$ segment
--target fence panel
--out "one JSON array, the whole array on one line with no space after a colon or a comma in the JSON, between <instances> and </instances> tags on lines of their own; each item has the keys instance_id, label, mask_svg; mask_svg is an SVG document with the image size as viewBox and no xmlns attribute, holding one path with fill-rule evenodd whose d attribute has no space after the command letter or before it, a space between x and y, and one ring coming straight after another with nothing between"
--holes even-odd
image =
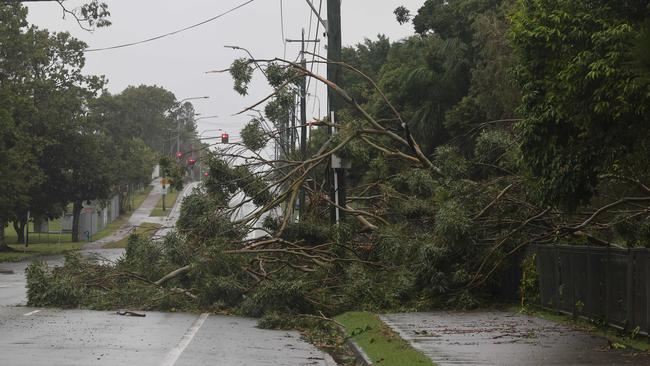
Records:
<instances>
[{"instance_id":1,"label":"fence panel","mask_svg":"<svg viewBox=\"0 0 650 366\"><path fill-rule=\"evenodd\" d=\"M650 265L648 252L644 250L635 250L633 253L633 265L634 269L633 280L633 289L634 299L632 309L632 322L642 329L646 331L650 330L650 326L648 323L648 311L650 308L648 305L648 284L650 276L650 269L647 267Z\"/></svg>"},{"instance_id":2,"label":"fence panel","mask_svg":"<svg viewBox=\"0 0 650 366\"><path fill-rule=\"evenodd\" d=\"M540 297L543 307L550 308L556 308L557 303L556 299L558 286L555 277L556 270L555 255L555 248L551 247L543 247L539 246L537 250L537 266L539 275ZM545 270L542 271L538 270L541 268Z\"/></svg>"},{"instance_id":3,"label":"fence panel","mask_svg":"<svg viewBox=\"0 0 650 366\"><path fill-rule=\"evenodd\" d=\"M604 318L607 311L606 302L607 295L606 286L606 248L588 248L587 255L587 274L588 276L586 301L584 303L584 315L590 318L595 319Z\"/></svg>"},{"instance_id":4,"label":"fence panel","mask_svg":"<svg viewBox=\"0 0 650 366\"><path fill-rule=\"evenodd\" d=\"M539 276L540 296L542 307L552 310L560 311L597 320L603 320L612 325L632 330L638 327L644 334L650 331L650 249L626 249L595 247L550 245L541 245L533 248L537 255L537 268Z\"/></svg>"}]
</instances>

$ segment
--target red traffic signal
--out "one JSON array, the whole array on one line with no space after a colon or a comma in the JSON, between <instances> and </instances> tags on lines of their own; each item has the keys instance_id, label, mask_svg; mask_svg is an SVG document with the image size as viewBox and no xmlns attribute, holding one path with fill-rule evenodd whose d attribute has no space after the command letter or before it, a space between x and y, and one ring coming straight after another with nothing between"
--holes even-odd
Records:
<instances>
[{"instance_id":1,"label":"red traffic signal","mask_svg":"<svg viewBox=\"0 0 650 366\"><path fill-rule=\"evenodd\" d=\"M229 141L229 134L225 133L224 132L221 136L221 142L224 143L228 143Z\"/></svg>"},{"instance_id":2,"label":"red traffic signal","mask_svg":"<svg viewBox=\"0 0 650 366\"><path fill-rule=\"evenodd\" d=\"M197 161L195 160L197 159L190 158L192 159L188 159L187 164L191 166L195 165Z\"/></svg>"},{"instance_id":3,"label":"red traffic signal","mask_svg":"<svg viewBox=\"0 0 650 366\"><path fill-rule=\"evenodd\" d=\"M176 155L177 158L180 159L183 157L183 153L181 152L177 152Z\"/></svg>"}]
</instances>

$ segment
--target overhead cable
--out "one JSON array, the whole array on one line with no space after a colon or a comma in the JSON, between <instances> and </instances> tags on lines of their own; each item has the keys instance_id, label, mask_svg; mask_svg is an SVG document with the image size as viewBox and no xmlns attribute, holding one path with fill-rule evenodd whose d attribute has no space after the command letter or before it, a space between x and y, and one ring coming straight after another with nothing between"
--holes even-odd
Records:
<instances>
[{"instance_id":1,"label":"overhead cable","mask_svg":"<svg viewBox=\"0 0 650 366\"><path fill-rule=\"evenodd\" d=\"M173 35L192 29L216 20L237 10L255 1L256 0L249 0L218 15L203 21L183 28L175 31L153 37L140 41L107 47L102 48L86 49L85 52L92 52L110 50L128 47L150 42Z\"/></svg>"}]
</instances>

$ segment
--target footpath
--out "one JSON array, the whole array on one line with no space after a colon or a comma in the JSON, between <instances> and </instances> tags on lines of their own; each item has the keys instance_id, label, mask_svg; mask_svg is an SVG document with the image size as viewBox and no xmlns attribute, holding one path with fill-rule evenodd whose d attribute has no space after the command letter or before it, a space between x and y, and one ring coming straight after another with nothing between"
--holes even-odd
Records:
<instances>
[{"instance_id":1,"label":"footpath","mask_svg":"<svg viewBox=\"0 0 650 366\"><path fill-rule=\"evenodd\" d=\"M569 326L530 316L501 311L475 311L473 312L442 312L389 314L380 316L381 320L419 351L441 366L456 365L644 365L650 365L650 355L629 349L619 350L613 349L606 339L574 329Z\"/></svg>"},{"instance_id":2,"label":"footpath","mask_svg":"<svg viewBox=\"0 0 650 366\"><path fill-rule=\"evenodd\" d=\"M159 181L155 180L152 184L154 188L142 204L134 212L126 224L114 233L102 239L86 244L80 252L85 256L93 256L102 261L113 262L122 256L126 249L102 249L105 245L119 241L129 236L134 229L145 223L156 223L163 226L155 233L159 237L164 236L173 229L180 215L180 209L182 198L191 193L198 184L197 182L187 184L185 188L179 196L168 217L149 217L161 197L161 189ZM24 305L26 301L26 287L25 270L35 258L31 258L20 262L8 262L0 264L0 306L15 305ZM45 262L51 266L62 266L64 259L63 255L37 257L37 259Z\"/></svg>"},{"instance_id":3,"label":"footpath","mask_svg":"<svg viewBox=\"0 0 650 366\"><path fill-rule=\"evenodd\" d=\"M129 236L133 230L144 223L149 221L151 213L156 206L161 197L161 187L158 179L154 179L151 184L153 188L149 195L137 209L132 214L127 223L126 223L114 233L99 240L88 243L84 245L83 250L90 250L99 249L108 244L119 241Z\"/></svg>"}]
</instances>

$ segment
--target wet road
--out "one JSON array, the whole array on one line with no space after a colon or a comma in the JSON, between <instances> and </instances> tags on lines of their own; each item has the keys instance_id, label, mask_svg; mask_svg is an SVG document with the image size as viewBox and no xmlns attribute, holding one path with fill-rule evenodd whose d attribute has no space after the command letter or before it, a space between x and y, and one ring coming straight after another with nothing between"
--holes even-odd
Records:
<instances>
[{"instance_id":1,"label":"wet road","mask_svg":"<svg viewBox=\"0 0 650 366\"><path fill-rule=\"evenodd\" d=\"M538 318L504 312L447 312L382 315L381 319L414 346L441 366L458 365L625 365L650 365L650 357L627 350L617 351L610 350L605 339L574 330L566 326Z\"/></svg>"},{"instance_id":2,"label":"wet road","mask_svg":"<svg viewBox=\"0 0 650 366\"><path fill-rule=\"evenodd\" d=\"M32 261L24 261L18 262L0 263L0 300L0 306L22 306L26 305L26 287L25 270ZM96 256L101 260L114 261L121 257L125 249L94 249L92 250L85 250L81 251L82 255L89 256ZM51 266L61 266L65 258L61 255L38 258Z\"/></svg>"},{"instance_id":3,"label":"wet road","mask_svg":"<svg viewBox=\"0 0 650 366\"><path fill-rule=\"evenodd\" d=\"M168 217L150 217L151 212L160 198L160 184L158 180L154 180L151 184L155 187L142 205L133 213L127 224L115 233L103 239L87 244L80 253L85 256L97 256L103 260L115 261L124 253L124 249L100 249L104 245L127 237L133 228L145 222L157 222L164 226L155 234L162 237L172 230L180 215L180 209L182 198L189 194L197 186L198 182L191 183L186 186L170 213ZM32 260L14 263L0 263L0 306L26 305L26 282L24 272ZM63 264L64 257L60 255L38 258L51 266L59 266Z\"/></svg>"},{"instance_id":4,"label":"wet road","mask_svg":"<svg viewBox=\"0 0 650 366\"><path fill-rule=\"evenodd\" d=\"M233 366L238 365L295 365L334 366L334 362L330 357L302 340L297 332L261 330L255 327L255 320L234 317L148 312L144 318L120 316L114 313L75 310L37 309L14 307L0 307L0 365L25 366L65 365L69 366L94 365L184 366L207 365Z\"/></svg>"},{"instance_id":5,"label":"wet road","mask_svg":"<svg viewBox=\"0 0 650 366\"><path fill-rule=\"evenodd\" d=\"M304 341L297 332L261 330L256 327L256 320L244 318L174 313L147 313L145 318L120 316L113 312L28 308L15 305L26 305L26 295L24 271L30 262L0 263L0 359L0 365L22 366L61 365L71 366L92 365L127 365L186 366L209 365L232 366L244 365L331 366L336 365L330 356ZM80 253L84 255L95 255L112 262L123 254L124 249L95 249L102 245L125 237L133 226L146 222L160 222L164 227L156 234L163 236L172 229L180 213L180 204L175 205L167 218L148 217L161 195L155 189L124 227L117 233L98 242L92 243ZM40 258L53 266L63 265L63 255ZM188 195L197 184L188 184L181 196Z\"/></svg>"}]
</instances>

